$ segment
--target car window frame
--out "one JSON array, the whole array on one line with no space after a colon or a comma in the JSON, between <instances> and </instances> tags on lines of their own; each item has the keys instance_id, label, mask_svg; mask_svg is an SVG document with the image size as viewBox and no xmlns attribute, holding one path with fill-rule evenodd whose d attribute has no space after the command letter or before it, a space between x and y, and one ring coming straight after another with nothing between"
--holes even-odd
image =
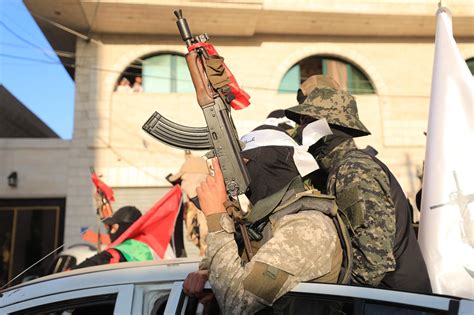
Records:
<instances>
[{"instance_id":1,"label":"car window frame","mask_svg":"<svg viewBox=\"0 0 474 315\"><path fill-rule=\"evenodd\" d=\"M434 309L448 311L451 298L446 296L432 295L383 289L366 287L335 284L309 283L300 283L290 291L294 292L320 294L325 295L349 297L377 301L409 305ZM454 299L457 301L460 299Z\"/></svg>"},{"instance_id":2,"label":"car window frame","mask_svg":"<svg viewBox=\"0 0 474 315\"><path fill-rule=\"evenodd\" d=\"M315 294L341 298L354 299L364 303L368 301L393 304L402 307L403 305L433 310L444 311L450 314L461 314L474 308L474 301L455 297L407 292L375 288L335 284L313 283L299 283L289 292L294 293ZM167 306L164 315L180 314L184 314L188 304L189 298L184 294L183 287L183 282L175 282L171 291ZM205 290L212 290L208 281L205 285Z\"/></svg>"},{"instance_id":3,"label":"car window frame","mask_svg":"<svg viewBox=\"0 0 474 315\"><path fill-rule=\"evenodd\" d=\"M182 293L184 296L183 287L184 281L177 281L173 283L168 299L164 312L164 315L173 315L178 314L179 307L180 309L185 310L180 306L180 301L182 305ZM207 282L206 285L208 284Z\"/></svg>"},{"instance_id":4,"label":"car window frame","mask_svg":"<svg viewBox=\"0 0 474 315\"><path fill-rule=\"evenodd\" d=\"M139 284L135 284L133 303L132 312L134 314L149 314L153 308L157 300L166 296L166 304L168 299L174 282L166 282ZM156 299L153 297L158 296ZM151 292L156 292L154 294Z\"/></svg>"},{"instance_id":5,"label":"car window frame","mask_svg":"<svg viewBox=\"0 0 474 315\"><path fill-rule=\"evenodd\" d=\"M117 295L116 301L114 307L114 314L131 314L134 289L134 284L125 284L123 285L98 287L87 289L73 290L62 293L57 293L40 297L9 305L2 309L2 312L9 313L18 312L24 310L31 309L35 307L42 306L59 302L64 301L90 297L94 296L112 294L116 293Z\"/></svg>"}]
</instances>

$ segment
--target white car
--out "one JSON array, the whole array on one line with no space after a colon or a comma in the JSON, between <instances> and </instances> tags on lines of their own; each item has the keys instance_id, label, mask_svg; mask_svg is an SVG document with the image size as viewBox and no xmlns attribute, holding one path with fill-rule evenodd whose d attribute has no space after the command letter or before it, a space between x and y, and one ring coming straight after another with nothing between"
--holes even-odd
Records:
<instances>
[{"instance_id":1,"label":"white car","mask_svg":"<svg viewBox=\"0 0 474 315\"><path fill-rule=\"evenodd\" d=\"M0 293L0 314L160 314L220 314L217 305L211 303L205 307L196 301L185 296L182 291L183 281L188 273L197 270L199 261L188 259L176 259L167 261L156 261L107 265L64 272L44 277L12 287ZM301 283L281 299L284 303L278 303L278 309L265 309L262 314L419 314L474 314L474 301L439 295L426 295L369 288L331 284Z\"/></svg>"}]
</instances>

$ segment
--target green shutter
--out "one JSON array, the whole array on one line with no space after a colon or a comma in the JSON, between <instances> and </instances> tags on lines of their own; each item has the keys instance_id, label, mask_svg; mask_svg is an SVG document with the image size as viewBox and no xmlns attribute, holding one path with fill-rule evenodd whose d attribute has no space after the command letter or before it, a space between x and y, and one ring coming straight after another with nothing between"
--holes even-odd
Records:
<instances>
[{"instance_id":1,"label":"green shutter","mask_svg":"<svg viewBox=\"0 0 474 315\"><path fill-rule=\"evenodd\" d=\"M352 94L374 94L375 92L368 78L359 70L350 64L351 70L348 74L350 74L348 81L349 84L350 82L349 88L349 92Z\"/></svg>"}]
</instances>

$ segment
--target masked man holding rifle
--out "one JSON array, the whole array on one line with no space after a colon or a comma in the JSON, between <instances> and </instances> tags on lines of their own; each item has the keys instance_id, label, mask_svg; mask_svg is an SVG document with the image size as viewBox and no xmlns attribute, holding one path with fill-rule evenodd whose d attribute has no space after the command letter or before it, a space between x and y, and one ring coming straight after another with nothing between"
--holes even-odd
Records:
<instances>
[{"instance_id":1,"label":"masked man holding rifle","mask_svg":"<svg viewBox=\"0 0 474 315\"><path fill-rule=\"evenodd\" d=\"M270 305L300 282L308 281L337 283L342 259L342 251L339 237L332 219L336 210L334 199L314 191L305 191L300 174L310 170L304 167L305 163L310 162L311 156L300 147L281 128L270 126L262 126L241 139L248 144L242 153L251 180L249 189L246 194L250 201L251 207L244 220L248 223L262 223L265 227L260 231L262 238L258 241L252 240L252 248L255 254L249 263L245 257L241 259L236 241L234 223L225 208L228 199L221 170L217 160L213 160L214 176L210 176L196 189L202 210L206 216L209 232L207 239L208 247L206 252L211 286L221 309L224 314L242 314L253 313ZM205 281L204 270L190 276L184 284L185 291L192 295L199 295L199 287Z\"/></svg>"}]
</instances>

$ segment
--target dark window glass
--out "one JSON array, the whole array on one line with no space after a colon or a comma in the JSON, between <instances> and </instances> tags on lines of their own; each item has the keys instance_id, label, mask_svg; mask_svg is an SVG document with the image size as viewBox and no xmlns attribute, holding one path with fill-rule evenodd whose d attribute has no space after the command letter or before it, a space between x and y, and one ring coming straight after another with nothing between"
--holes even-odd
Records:
<instances>
[{"instance_id":1,"label":"dark window glass","mask_svg":"<svg viewBox=\"0 0 474 315\"><path fill-rule=\"evenodd\" d=\"M356 314L354 311L354 299L349 297L344 297L330 296L315 294L290 292L285 295L275 302L271 308L267 308L260 311L256 314L262 315L273 314L317 314L325 315L342 314L349 315Z\"/></svg>"},{"instance_id":2,"label":"dark window glass","mask_svg":"<svg viewBox=\"0 0 474 315\"><path fill-rule=\"evenodd\" d=\"M206 314L218 315L222 314L219 308L218 303L214 296L212 299L204 298L208 300L205 305L199 303L199 299L192 297L188 297L182 293L177 308L177 314L182 314L182 310L184 309L184 314L188 315L197 314L201 314L208 315ZM204 290L208 294L212 294L212 291L208 290Z\"/></svg>"},{"instance_id":3,"label":"dark window glass","mask_svg":"<svg viewBox=\"0 0 474 315\"><path fill-rule=\"evenodd\" d=\"M21 209L17 210L15 241L15 250L13 256L14 263L12 267L12 274L16 275L23 271L27 267L32 265L55 249L57 234L51 228L56 220L57 213L58 209ZM42 276L44 272L41 268L41 266L37 266L25 273L22 278L26 277L30 278L34 276Z\"/></svg>"},{"instance_id":4,"label":"dark window glass","mask_svg":"<svg viewBox=\"0 0 474 315\"><path fill-rule=\"evenodd\" d=\"M15 278L9 285L10 286L45 275L53 260L53 255L49 256L37 264L17 278L19 274L46 256L63 243L65 199L0 199L0 247L1 245L0 262L0 282L10 281Z\"/></svg>"},{"instance_id":5,"label":"dark window glass","mask_svg":"<svg viewBox=\"0 0 474 315\"><path fill-rule=\"evenodd\" d=\"M361 314L360 310L360 301L349 297L343 297L304 293L298 293L290 292L285 295L276 301L272 307L268 307L256 313L259 315L268 315L272 314L285 315L295 314L293 315L307 314L330 315L336 314L341 315ZM204 306L200 305L198 300L194 298L187 298L183 293L178 308L178 312L185 307L185 314L196 314L202 312L202 314L220 314L218 304L215 298Z\"/></svg>"},{"instance_id":6,"label":"dark window glass","mask_svg":"<svg viewBox=\"0 0 474 315\"><path fill-rule=\"evenodd\" d=\"M0 209L0 287L2 287L8 282L9 276L11 257L12 241L12 237L13 223L14 213L13 209Z\"/></svg>"},{"instance_id":7,"label":"dark window glass","mask_svg":"<svg viewBox=\"0 0 474 315\"><path fill-rule=\"evenodd\" d=\"M272 307L268 307L256 313L259 315L274 315L272 314L285 315L314 314L323 315L415 315L447 315L448 312L429 308L403 304L383 302L383 301L366 300L358 298L339 296L334 296L318 294L289 292L275 302ZM183 293L178 310L185 308L186 314L195 314L203 310L202 305L199 309L199 301L193 298L187 299ZM214 299L215 305L209 304L203 309L209 314L220 314L217 303ZM210 307L214 307L210 313Z\"/></svg>"},{"instance_id":8,"label":"dark window glass","mask_svg":"<svg viewBox=\"0 0 474 315\"><path fill-rule=\"evenodd\" d=\"M337 81L340 85L342 87L352 94L374 94L375 91L368 77L356 66L344 60L328 56L311 56L300 61L291 67L280 82L279 93L296 93L301 83L305 81L309 77L313 75L322 74L328 75Z\"/></svg>"},{"instance_id":9,"label":"dark window glass","mask_svg":"<svg viewBox=\"0 0 474 315\"><path fill-rule=\"evenodd\" d=\"M167 294L157 298L157 299L154 303L153 307L150 314L153 315L160 315L164 314L164 313L169 296L169 294Z\"/></svg>"},{"instance_id":10,"label":"dark window glass","mask_svg":"<svg viewBox=\"0 0 474 315\"><path fill-rule=\"evenodd\" d=\"M364 307L364 315L446 315L449 313L446 311L436 310L427 308L419 307L411 305L390 303L386 303L379 301L374 301L366 300Z\"/></svg>"},{"instance_id":11,"label":"dark window glass","mask_svg":"<svg viewBox=\"0 0 474 315\"><path fill-rule=\"evenodd\" d=\"M12 313L12 314L33 315L75 315L98 314L104 315L113 314L116 300L118 294L110 294L108 295L102 295L63 301L49 304L42 305L32 308Z\"/></svg>"}]
</instances>

